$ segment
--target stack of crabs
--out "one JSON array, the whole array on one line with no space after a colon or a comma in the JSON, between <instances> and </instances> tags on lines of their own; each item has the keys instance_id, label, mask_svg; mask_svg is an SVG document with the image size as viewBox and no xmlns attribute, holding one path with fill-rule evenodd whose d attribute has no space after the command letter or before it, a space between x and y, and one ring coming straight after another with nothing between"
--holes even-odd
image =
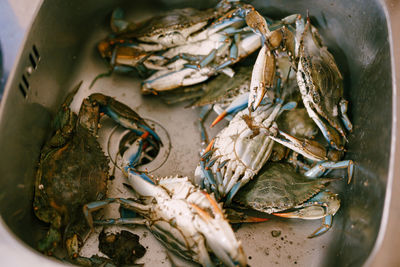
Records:
<instances>
[{"instance_id":1,"label":"stack of crabs","mask_svg":"<svg viewBox=\"0 0 400 267\"><path fill-rule=\"evenodd\" d=\"M247 216L242 210L252 209L279 217L310 219L322 219L323 224L308 237L316 237L326 232L331 226L333 217L340 207L340 197L326 188L327 184L337 179L324 177L331 169L346 168L350 183L354 166L352 160L343 160L348 133L353 129L347 114L347 102L343 97L343 79L332 55L323 44L322 38L308 17L295 14L276 21L262 16L250 5L234 1L223 0L214 8L200 11L192 8L176 9L138 24L124 21L122 9L113 11L111 22L113 34L98 44L100 55L109 63L111 73L137 71L143 78L142 93L162 94L171 102L193 98L190 105L201 109L199 122L203 146L199 163L192 178L175 176L156 179L147 173L140 172L136 169L144 146L159 149L163 144L156 132L136 113L127 106L105 95L93 94L84 100L78 116L69 110L68 106L79 87L68 97L56 118L54 134L42 149L35 187L34 210L38 218L51 224L46 237L41 240L39 249L51 255L62 241L71 262L91 266L99 263L78 255L86 234L96 225L121 225L144 224L169 249L185 258L207 266L223 264L230 266L246 266L246 257L228 222L259 221L264 219ZM106 198L106 185L108 177L108 160L95 139L100 113L105 113L137 136L141 147L124 172L130 185L140 195L141 199ZM113 202L138 213L141 217L95 220L91 213ZM209 143L203 121L212 108L219 114L212 127L224 118L230 121ZM232 66L259 49L253 66ZM165 92L182 87L184 95ZM72 162L80 162L74 167L70 167Z\"/></svg>"}]
</instances>

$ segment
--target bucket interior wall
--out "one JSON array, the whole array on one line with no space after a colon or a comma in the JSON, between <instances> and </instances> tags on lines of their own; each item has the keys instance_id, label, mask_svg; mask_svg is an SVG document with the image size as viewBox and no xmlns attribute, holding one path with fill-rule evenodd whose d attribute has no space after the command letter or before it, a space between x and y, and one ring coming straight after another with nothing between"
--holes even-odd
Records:
<instances>
[{"instance_id":1,"label":"bucket interior wall","mask_svg":"<svg viewBox=\"0 0 400 267\"><path fill-rule=\"evenodd\" d=\"M329 49L335 58L344 78L345 98L350 101L349 114L355 130L350 134L346 158L354 160L356 164L353 180L349 186L343 181L340 187L341 209L334 219L334 227L324 236L310 240L305 239L308 233L299 231L311 231L319 226L320 221L312 223L299 221L289 222L282 220L272 223L263 230L265 247L273 248L270 230L277 226L295 230L297 244L282 249L282 253L264 253L264 258L272 263L297 263L302 266L360 266L366 261L374 246L380 229L389 167L392 114L392 88L390 54L386 17L380 2L371 0L359 1L314 1L310 0L296 1L272 1L251 1L259 12L276 19L296 12L305 16L309 12L312 22L316 25ZM43 233L43 224L36 219L32 210L33 190L38 159L41 147L48 136L51 119L68 91L82 79L87 88L94 76L108 69L97 53L95 44L110 31L108 21L111 11L118 6L125 7L130 17L138 17L168 9L188 6L198 8L212 7L215 3L211 1L122 1L44 1L28 35L17 65L10 77L3 100L0 121L0 146L2 150L0 157L0 210L2 218L14 234L24 242L33 247ZM101 90L114 96L123 102L132 104L142 116L166 122L176 120L181 114L182 106L170 108L160 105L157 99L139 96L140 79L115 75L100 82ZM174 163L187 159L185 153L196 151L199 146L197 141L191 149L181 148L173 156L169 171L181 171L181 163ZM186 126L181 126L183 131L174 138L185 140L185 135L196 135L195 122L195 111L188 111ZM196 162L189 162L183 171L187 176L194 169ZM253 262L249 258L249 264L256 266L262 262L261 256L253 256ZM249 226L247 232L256 231L257 226ZM303 240L309 248L306 252L302 250ZM247 238L245 242L251 242L252 238Z\"/></svg>"}]
</instances>

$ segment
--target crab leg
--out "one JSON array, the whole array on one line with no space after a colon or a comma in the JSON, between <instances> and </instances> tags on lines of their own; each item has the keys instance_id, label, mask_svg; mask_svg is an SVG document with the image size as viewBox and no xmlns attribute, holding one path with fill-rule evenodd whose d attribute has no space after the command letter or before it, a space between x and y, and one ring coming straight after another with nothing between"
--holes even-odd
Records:
<instances>
[{"instance_id":1,"label":"crab leg","mask_svg":"<svg viewBox=\"0 0 400 267\"><path fill-rule=\"evenodd\" d=\"M210 184L215 187L216 185L215 179L213 174L209 168L205 166L205 162L203 161L201 161L200 164L200 166L204 176L205 176Z\"/></svg>"},{"instance_id":2,"label":"crab leg","mask_svg":"<svg viewBox=\"0 0 400 267\"><path fill-rule=\"evenodd\" d=\"M244 94L240 94L221 114L219 114L217 118L212 122L211 127L215 126L215 125L228 115L230 115L242 110L246 107L247 107L248 103L249 93L242 93Z\"/></svg>"},{"instance_id":3,"label":"crab leg","mask_svg":"<svg viewBox=\"0 0 400 267\"><path fill-rule=\"evenodd\" d=\"M245 19L248 26L257 34L261 37L262 43L263 45L266 41L266 37L270 34L270 30L268 28L267 23L265 18L259 14L256 10L252 9L249 9L245 11Z\"/></svg>"},{"instance_id":4,"label":"crab leg","mask_svg":"<svg viewBox=\"0 0 400 267\"><path fill-rule=\"evenodd\" d=\"M141 138L135 141L136 144L137 142L137 148L138 146L137 152L131 155L129 159L129 167L125 167L128 168L134 168L139 163L140 157L143 151L143 141Z\"/></svg>"},{"instance_id":5,"label":"crab leg","mask_svg":"<svg viewBox=\"0 0 400 267\"><path fill-rule=\"evenodd\" d=\"M242 178L242 180L238 181L237 182L237 178L234 182L233 180L234 183L232 183L233 185L229 191L228 192L227 198L225 202L226 205L230 205L234 196L236 195L240 188L250 180L250 178Z\"/></svg>"},{"instance_id":6,"label":"crab leg","mask_svg":"<svg viewBox=\"0 0 400 267\"><path fill-rule=\"evenodd\" d=\"M333 216L332 215L328 215L323 218L322 219L322 225L311 234L308 238L313 238L321 235L325 233L331 228L333 220Z\"/></svg>"},{"instance_id":7,"label":"crab leg","mask_svg":"<svg viewBox=\"0 0 400 267\"><path fill-rule=\"evenodd\" d=\"M238 61L239 53L240 34L238 33L234 35L234 38L229 50L229 59L215 68L217 71L222 69L233 64Z\"/></svg>"},{"instance_id":8,"label":"crab leg","mask_svg":"<svg viewBox=\"0 0 400 267\"><path fill-rule=\"evenodd\" d=\"M239 28L243 26L246 22L242 19L244 18L236 17L230 17L232 18L222 20L219 22L215 23L206 30L201 32L193 37L189 37L187 41L187 42L191 43L206 39L210 36L227 28L235 24L235 28Z\"/></svg>"},{"instance_id":9,"label":"crab leg","mask_svg":"<svg viewBox=\"0 0 400 267\"><path fill-rule=\"evenodd\" d=\"M216 58L217 54L220 54L227 50L231 42L230 39L225 36L220 41L220 43L222 43L219 47L211 50L208 54L203 57L202 58L200 62L196 65L188 64L184 64L184 67L192 68L198 70L208 65ZM217 67L216 70L217 70L221 69Z\"/></svg>"},{"instance_id":10,"label":"crab leg","mask_svg":"<svg viewBox=\"0 0 400 267\"><path fill-rule=\"evenodd\" d=\"M239 34L234 34L234 39L231 45L229 59L215 68L218 72L229 66L241 60L241 59L246 57L258 49L261 45L260 39L259 36L253 33L249 33L251 34L244 34L243 36Z\"/></svg>"},{"instance_id":11,"label":"crab leg","mask_svg":"<svg viewBox=\"0 0 400 267\"><path fill-rule=\"evenodd\" d=\"M322 191L308 201L301 205L299 208L292 212L280 213L273 213L273 215L281 217L290 218L296 218L313 220L314 219L322 218L322 225L307 238L312 238L321 235L329 230L332 224L333 217L339 208L340 206L340 201L337 195L330 192L326 190L327 191Z\"/></svg>"},{"instance_id":12,"label":"crab leg","mask_svg":"<svg viewBox=\"0 0 400 267\"><path fill-rule=\"evenodd\" d=\"M133 147L137 148L136 152L129 156L129 163L127 167L125 167L126 171L128 171L128 169L134 169L139 164L141 160L145 159L149 162L153 161L155 157L149 154L154 148L156 148L152 142L147 142L151 140L148 138L149 134L150 133L146 132L141 136L134 142Z\"/></svg>"},{"instance_id":13,"label":"crab leg","mask_svg":"<svg viewBox=\"0 0 400 267\"><path fill-rule=\"evenodd\" d=\"M93 223L95 225L101 225L105 226L116 225L124 226L122 225L146 225L146 219L138 218L119 218L115 219L111 219L99 220L94 220Z\"/></svg>"},{"instance_id":14,"label":"crab leg","mask_svg":"<svg viewBox=\"0 0 400 267\"><path fill-rule=\"evenodd\" d=\"M348 180L348 184L350 183L354 172L354 162L351 160L343 160L345 161L333 162L331 161L319 162L312 168L305 173L304 175L311 178L314 177L319 177L324 174L325 171L334 169L338 169L347 168Z\"/></svg>"},{"instance_id":15,"label":"crab leg","mask_svg":"<svg viewBox=\"0 0 400 267\"><path fill-rule=\"evenodd\" d=\"M296 169L301 169L305 171L311 170L310 169L311 167L306 163L298 159L298 155L300 155L296 152L292 151L292 152L288 159L287 158L288 163L292 164Z\"/></svg>"},{"instance_id":16,"label":"crab leg","mask_svg":"<svg viewBox=\"0 0 400 267\"><path fill-rule=\"evenodd\" d=\"M201 141L202 146L205 146L207 143L208 145L208 138L207 133L204 126L204 122L207 117L211 111L212 109L212 105L208 105L201 107L200 111L198 124L199 126Z\"/></svg>"},{"instance_id":17,"label":"crab leg","mask_svg":"<svg viewBox=\"0 0 400 267\"><path fill-rule=\"evenodd\" d=\"M203 58L202 57L201 55L195 55L187 53L179 53L179 54L170 59L167 64L168 65L173 62L174 62L179 59L182 59L190 62L193 61L199 61ZM185 64L188 66L189 66L189 64Z\"/></svg>"},{"instance_id":18,"label":"crab leg","mask_svg":"<svg viewBox=\"0 0 400 267\"><path fill-rule=\"evenodd\" d=\"M93 232L94 223L105 224L113 224L113 222L120 224L124 223L124 220L128 221L132 224L134 220L123 219L115 220L95 221L93 219L92 213L103 208L112 203L118 203L125 208L130 210L144 212L148 211L152 207L149 205L143 205L128 199L120 198L108 198L101 201L97 201L86 204L83 207L83 212L86 219ZM140 222L140 220L137 221Z\"/></svg>"},{"instance_id":19,"label":"crab leg","mask_svg":"<svg viewBox=\"0 0 400 267\"><path fill-rule=\"evenodd\" d=\"M313 140L304 139L300 139L290 135L278 129L278 134L275 136L271 135L270 138L275 141L310 159L316 161L328 160L326 148L317 142Z\"/></svg>"},{"instance_id":20,"label":"crab leg","mask_svg":"<svg viewBox=\"0 0 400 267\"><path fill-rule=\"evenodd\" d=\"M348 101L343 99L342 99L339 104L342 116L341 117L343 123L347 130L350 132L352 131L353 127L351 122L347 115L348 105Z\"/></svg>"},{"instance_id":21,"label":"crab leg","mask_svg":"<svg viewBox=\"0 0 400 267\"><path fill-rule=\"evenodd\" d=\"M317 125L321 131L326 140L329 142L330 146L338 150L343 150L343 145L341 145L341 138L339 134L328 125L324 123L324 121L320 118L318 114L311 105L311 101L307 101L308 95L303 98L304 107L305 106L309 115L314 121ZM304 83L300 80L301 78L298 78L298 82L300 89L301 92L301 88L306 87ZM301 76L301 72L299 71L298 70L297 77ZM299 65L299 69L301 69L300 63Z\"/></svg>"},{"instance_id":22,"label":"crab leg","mask_svg":"<svg viewBox=\"0 0 400 267\"><path fill-rule=\"evenodd\" d=\"M254 34L247 35L244 39L246 44L242 45L241 42L242 42L240 32L244 31L246 30L238 30L233 36L233 40L229 42L226 37L219 42L226 42L218 48L211 51L209 55L206 56L198 65L194 65L186 64L183 66L192 68L199 69L206 66L214 60L217 54L220 54L229 47L229 56L227 60L213 68L216 70L214 71L219 71L237 62L242 58L246 56L250 53L257 49L258 43L256 40L254 43L253 38ZM246 49L243 48L246 47Z\"/></svg>"}]
</instances>

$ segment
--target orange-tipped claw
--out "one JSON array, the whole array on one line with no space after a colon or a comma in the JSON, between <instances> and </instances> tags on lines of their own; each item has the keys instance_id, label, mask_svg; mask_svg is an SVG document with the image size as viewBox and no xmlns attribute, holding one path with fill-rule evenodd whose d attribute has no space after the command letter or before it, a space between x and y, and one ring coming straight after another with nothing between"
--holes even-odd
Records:
<instances>
[{"instance_id":1,"label":"orange-tipped claw","mask_svg":"<svg viewBox=\"0 0 400 267\"><path fill-rule=\"evenodd\" d=\"M292 213L273 213L274 216L282 217L287 218L295 218Z\"/></svg>"},{"instance_id":2,"label":"orange-tipped claw","mask_svg":"<svg viewBox=\"0 0 400 267\"><path fill-rule=\"evenodd\" d=\"M222 112L212 123L210 127L213 127L219 122L227 115L227 111L226 110Z\"/></svg>"},{"instance_id":3,"label":"orange-tipped claw","mask_svg":"<svg viewBox=\"0 0 400 267\"><path fill-rule=\"evenodd\" d=\"M271 219L265 218L251 217L247 217L244 222L256 223L263 222L270 220Z\"/></svg>"},{"instance_id":4,"label":"orange-tipped claw","mask_svg":"<svg viewBox=\"0 0 400 267\"><path fill-rule=\"evenodd\" d=\"M261 103L267 91L265 88L264 84L260 89L261 90L260 97L257 98L256 103L253 103L253 111L257 109Z\"/></svg>"},{"instance_id":5,"label":"orange-tipped claw","mask_svg":"<svg viewBox=\"0 0 400 267\"><path fill-rule=\"evenodd\" d=\"M207 146L204 151L204 153L206 153L212 149L215 139L212 139L211 141Z\"/></svg>"},{"instance_id":6,"label":"orange-tipped claw","mask_svg":"<svg viewBox=\"0 0 400 267\"><path fill-rule=\"evenodd\" d=\"M215 199L210 196L207 192L203 192L206 197L209 201L213 208L215 213L216 213L223 217L223 213Z\"/></svg>"}]
</instances>

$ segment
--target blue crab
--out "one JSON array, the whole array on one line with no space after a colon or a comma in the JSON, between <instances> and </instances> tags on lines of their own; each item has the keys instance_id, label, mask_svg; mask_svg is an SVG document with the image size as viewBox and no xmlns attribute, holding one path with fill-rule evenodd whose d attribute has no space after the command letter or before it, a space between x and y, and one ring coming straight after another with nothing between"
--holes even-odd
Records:
<instances>
[{"instance_id":1,"label":"blue crab","mask_svg":"<svg viewBox=\"0 0 400 267\"><path fill-rule=\"evenodd\" d=\"M299 59L297 71L297 79L304 105L306 108L310 117L314 120L322 132L325 138L333 148L340 150L344 150L342 138L346 140L346 130L351 131L353 126L346 114L348 102L343 97L343 78L337 66L333 56L322 43L322 39L319 34L316 28L312 26L308 17L302 33L298 50L298 55Z\"/></svg>"},{"instance_id":2,"label":"blue crab","mask_svg":"<svg viewBox=\"0 0 400 267\"><path fill-rule=\"evenodd\" d=\"M224 212L213 196L194 186L187 177L168 177L160 179L156 185L147 175L130 171L127 177L129 183L143 201L118 198L111 198L90 203L85 206L84 210L88 223L92 227L96 225L127 225L138 224L145 225L164 246L186 259L194 261L204 266L215 266L222 262L225 266L246 266L246 257L240 242L236 238L225 216ZM123 218L94 221L91 212L102 208L113 202L117 202L126 209L133 210L144 218Z\"/></svg>"},{"instance_id":3,"label":"blue crab","mask_svg":"<svg viewBox=\"0 0 400 267\"><path fill-rule=\"evenodd\" d=\"M323 222L322 226L313 232L308 238L316 237L328 231L332 224L332 219L340 207L340 200L337 194L332 193L326 189L326 184L336 179L326 178L323 177L315 179L316 175L310 175L306 176L296 172L294 168L290 165L285 163L269 163L261 170L259 174L236 195L233 200L233 207L240 207L253 209L265 213L287 218L297 218L309 220L320 219L322 218Z\"/></svg>"},{"instance_id":4,"label":"blue crab","mask_svg":"<svg viewBox=\"0 0 400 267\"><path fill-rule=\"evenodd\" d=\"M210 192L214 192L217 199L225 199L225 203L229 204L232 198L242 186L252 179L267 161L271 154L274 142L269 136L274 134L274 130L277 127L275 121L279 114L284 110L293 108L292 101L285 104L279 103L269 103L260 107L255 111L250 113L248 109L243 110L237 113L230 122L228 126L221 130L205 150L202 154L201 159L195 171L194 183L206 189Z\"/></svg>"},{"instance_id":5,"label":"blue crab","mask_svg":"<svg viewBox=\"0 0 400 267\"><path fill-rule=\"evenodd\" d=\"M125 105L108 96L96 93L83 100L78 116L69 109L69 105L80 86L80 83L68 96L57 114L53 124L54 133L42 149L36 177L33 207L35 215L42 221L51 225L46 236L39 242L38 249L50 255L54 253L55 249L63 243L71 260L79 259L79 251L85 236L89 229L86 224L82 212L83 205L89 202L102 199L106 196L109 165L108 159L104 154L96 138L101 111L112 118L118 123L140 135L144 135L149 132L148 143L157 147L161 145L159 138L145 121L135 112Z\"/></svg>"}]
</instances>

